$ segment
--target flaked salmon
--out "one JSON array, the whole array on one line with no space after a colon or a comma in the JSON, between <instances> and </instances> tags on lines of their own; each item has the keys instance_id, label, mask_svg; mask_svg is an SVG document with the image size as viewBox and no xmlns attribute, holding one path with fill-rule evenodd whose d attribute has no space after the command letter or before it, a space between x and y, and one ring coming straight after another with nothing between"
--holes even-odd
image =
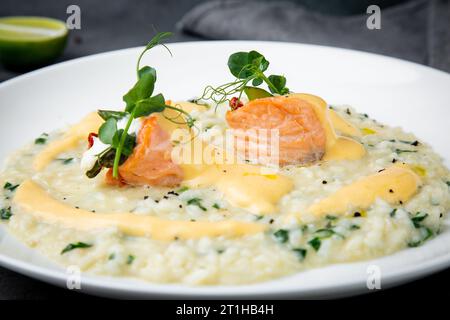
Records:
<instances>
[{"instance_id":1,"label":"flaked salmon","mask_svg":"<svg viewBox=\"0 0 450 320\"><path fill-rule=\"evenodd\" d=\"M304 165L312 163L321 159L325 153L326 143L326 135L323 127L312 106L306 101L293 97L279 96L252 100L243 106L235 110L226 112L226 120L231 128L244 130L255 129L262 129L277 130L279 138L279 165L299 164ZM245 149L238 146L236 150L247 157L249 145L245 143Z\"/></svg>"}]
</instances>

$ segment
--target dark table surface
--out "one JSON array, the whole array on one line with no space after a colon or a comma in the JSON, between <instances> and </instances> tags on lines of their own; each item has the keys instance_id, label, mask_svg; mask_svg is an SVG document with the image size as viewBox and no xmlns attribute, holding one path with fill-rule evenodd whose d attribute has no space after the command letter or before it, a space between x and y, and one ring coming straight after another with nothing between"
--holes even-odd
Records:
<instances>
[{"instance_id":1,"label":"dark table surface","mask_svg":"<svg viewBox=\"0 0 450 320\"><path fill-rule=\"evenodd\" d=\"M100 52L143 45L154 32L155 27L158 31L176 31L175 25L186 11L205 0L168 0L160 1L156 0L128 1L124 0L108 1L98 1L78 0L74 1L28 0L23 1L11 0L1 0L0 11L0 16L17 15L37 15L55 17L63 20L67 19L66 8L71 4L78 4L81 9L81 30L76 30L71 33L68 44L64 54L58 61L62 61ZM80 293L62 289L37 281L0 267L0 299L86 299L91 297ZM390 299L404 298L412 301L425 295L429 298L437 297L440 290L435 290L450 283L450 268L439 273L406 285L358 297L355 299L362 300L375 298ZM171 41L183 41L202 40L195 37L176 32ZM20 74L0 68L0 82L16 76Z\"/></svg>"}]
</instances>

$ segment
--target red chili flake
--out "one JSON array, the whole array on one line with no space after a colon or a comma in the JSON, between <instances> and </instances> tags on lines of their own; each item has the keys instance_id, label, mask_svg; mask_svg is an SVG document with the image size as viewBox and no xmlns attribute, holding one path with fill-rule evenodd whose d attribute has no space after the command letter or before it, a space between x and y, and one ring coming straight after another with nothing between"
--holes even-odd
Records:
<instances>
[{"instance_id":1,"label":"red chili flake","mask_svg":"<svg viewBox=\"0 0 450 320\"><path fill-rule=\"evenodd\" d=\"M229 104L231 108L233 111L243 106L243 104L237 97L233 97L230 101Z\"/></svg>"},{"instance_id":2,"label":"red chili flake","mask_svg":"<svg viewBox=\"0 0 450 320\"><path fill-rule=\"evenodd\" d=\"M94 137L98 137L98 134L97 134L93 132L91 132L88 136L88 149L90 149L93 145L94 141L93 139Z\"/></svg>"}]
</instances>

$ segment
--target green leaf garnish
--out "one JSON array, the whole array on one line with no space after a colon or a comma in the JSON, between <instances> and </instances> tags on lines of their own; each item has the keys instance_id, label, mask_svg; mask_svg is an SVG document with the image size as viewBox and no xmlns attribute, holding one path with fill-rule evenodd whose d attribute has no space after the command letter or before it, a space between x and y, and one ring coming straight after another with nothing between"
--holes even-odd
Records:
<instances>
[{"instance_id":1,"label":"green leaf garnish","mask_svg":"<svg viewBox=\"0 0 450 320\"><path fill-rule=\"evenodd\" d=\"M322 239L330 237L336 233L331 229L320 229L315 232L315 235Z\"/></svg>"},{"instance_id":2,"label":"green leaf garnish","mask_svg":"<svg viewBox=\"0 0 450 320\"><path fill-rule=\"evenodd\" d=\"M431 229L427 227L422 225L422 222L428 217L428 213L421 212L417 212L414 216L411 217L411 220L415 228L420 230L424 235L421 239L417 241L409 242L408 245L410 247L417 247L421 245L426 241L431 238L434 234L434 233Z\"/></svg>"},{"instance_id":3,"label":"green leaf garnish","mask_svg":"<svg viewBox=\"0 0 450 320\"><path fill-rule=\"evenodd\" d=\"M122 149L122 154L127 157L131 155L136 144L136 138L134 134L130 135L131 134L126 134L125 140ZM121 130L116 131L113 137L112 142L112 146L117 149L119 146L122 139L122 135L124 134L124 129L119 129Z\"/></svg>"},{"instance_id":4,"label":"green leaf garnish","mask_svg":"<svg viewBox=\"0 0 450 320\"><path fill-rule=\"evenodd\" d=\"M130 265L134 262L135 258L136 257L132 255L128 255L126 264L129 265Z\"/></svg>"},{"instance_id":5,"label":"green leaf garnish","mask_svg":"<svg viewBox=\"0 0 450 320\"><path fill-rule=\"evenodd\" d=\"M126 134L120 134L120 139L116 146L116 147L113 166L113 177L117 179L119 176L118 170L121 160L122 154L124 147L128 134L127 134L130 127L133 119L134 119L134 111L130 116L128 121L123 131Z\"/></svg>"},{"instance_id":6,"label":"green leaf garnish","mask_svg":"<svg viewBox=\"0 0 450 320\"><path fill-rule=\"evenodd\" d=\"M165 100L164 96L162 94L158 94L158 95L144 99L138 101L136 104L135 116L136 118L150 115L150 114L164 111L166 107Z\"/></svg>"},{"instance_id":7,"label":"green leaf garnish","mask_svg":"<svg viewBox=\"0 0 450 320\"><path fill-rule=\"evenodd\" d=\"M426 218L428 217L428 213L418 212L414 215L416 216L411 217L411 221L412 221L415 228L420 228L421 226L421 222Z\"/></svg>"},{"instance_id":8,"label":"green leaf garnish","mask_svg":"<svg viewBox=\"0 0 450 320\"><path fill-rule=\"evenodd\" d=\"M155 81L156 83L157 77L156 70L154 68L147 66L145 66L140 69L139 68L138 75L138 79L140 79L148 73L152 75L153 75Z\"/></svg>"},{"instance_id":9,"label":"green leaf garnish","mask_svg":"<svg viewBox=\"0 0 450 320\"><path fill-rule=\"evenodd\" d=\"M71 158L58 158L57 160L61 161L62 163L62 164L66 165L70 163L75 159L73 158L69 157Z\"/></svg>"},{"instance_id":10,"label":"green leaf garnish","mask_svg":"<svg viewBox=\"0 0 450 320\"><path fill-rule=\"evenodd\" d=\"M116 133L117 129L117 121L114 117L110 117L101 125L98 132L98 136L101 141L105 144L112 144L113 138Z\"/></svg>"},{"instance_id":11,"label":"green leaf garnish","mask_svg":"<svg viewBox=\"0 0 450 320\"><path fill-rule=\"evenodd\" d=\"M320 249L321 245L321 239L317 237L316 237L312 239L307 243L316 251L318 251Z\"/></svg>"},{"instance_id":12,"label":"green leaf garnish","mask_svg":"<svg viewBox=\"0 0 450 320\"><path fill-rule=\"evenodd\" d=\"M161 45L165 47L171 55L170 51L162 42L173 34L169 32L162 32L154 36L148 43L138 57L136 65L136 70L137 80L131 89L122 97L126 105L124 111L98 110L98 114L105 121L99 129L98 136L103 143L111 146L100 155L97 155L98 159L93 168L85 173L90 179L99 174L103 167L113 168L113 178L119 178L118 168L132 153L136 143L136 135L128 133L134 119L148 116L153 113L162 112L167 108L179 111L185 120L183 123L190 127L194 126L194 121L187 112L175 106L169 106L165 104L165 98L161 93L153 96L157 74L156 69L149 66L140 66L143 55L148 51L156 46ZM119 130L117 126L117 121L126 117L129 118L124 128ZM175 122L173 119L168 120Z\"/></svg>"},{"instance_id":13,"label":"green leaf garnish","mask_svg":"<svg viewBox=\"0 0 450 320\"><path fill-rule=\"evenodd\" d=\"M254 80L253 78L252 84L255 88L256 87L262 84L263 82L264 81L260 78L255 78Z\"/></svg>"},{"instance_id":14,"label":"green leaf garnish","mask_svg":"<svg viewBox=\"0 0 450 320\"><path fill-rule=\"evenodd\" d=\"M395 151L397 154L406 153L415 153L419 151L415 150L407 150L399 149L395 149Z\"/></svg>"},{"instance_id":15,"label":"green leaf garnish","mask_svg":"<svg viewBox=\"0 0 450 320\"><path fill-rule=\"evenodd\" d=\"M114 165L116 152L114 148L111 147L101 154L98 158L99 162L102 167L111 168L113 168ZM123 164L124 161L125 163L126 158L127 157L123 154L122 153L119 163L119 165Z\"/></svg>"},{"instance_id":16,"label":"green leaf garnish","mask_svg":"<svg viewBox=\"0 0 450 320\"><path fill-rule=\"evenodd\" d=\"M344 238L342 235L336 232L331 228L325 228L317 230L314 233L316 236L322 239L325 239L330 237L334 235L336 235L342 238Z\"/></svg>"},{"instance_id":17,"label":"green leaf garnish","mask_svg":"<svg viewBox=\"0 0 450 320\"><path fill-rule=\"evenodd\" d=\"M18 187L19 187L19 184L17 184L15 185L9 182L6 182L4 185L3 189L4 187L4 189L12 192L13 191Z\"/></svg>"},{"instance_id":18,"label":"green leaf garnish","mask_svg":"<svg viewBox=\"0 0 450 320\"><path fill-rule=\"evenodd\" d=\"M193 205L198 206L201 210L206 211L207 211L207 208L204 207L201 202L203 201L199 198L192 198L187 201L187 205Z\"/></svg>"},{"instance_id":19,"label":"green leaf garnish","mask_svg":"<svg viewBox=\"0 0 450 320\"><path fill-rule=\"evenodd\" d=\"M106 121L110 118L115 118L113 119L119 120L123 118L129 114L126 112L119 111L103 110L98 110L97 113L98 113L100 117Z\"/></svg>"},{"instance_id":20,"label":"green leaf garnish","mask_svg":"<svg viewBox=\"0 0 450 320\"><path fill-rule=\"evenodd\" d=\"M303 261L306 257L307 253L307 249L301 248L295 248L291 250L297 255L297 256L300 261Z\"/></svg>"},{"instance_id":21,"label":"green leaf garnish","mask_svg":"<svg viewBox=\"0 0 450 320\"><path fill-rule=\"evenodd\" d=\"M395 208L390 212L389 216L390 214L390 217L393 217L391 218L395 217L397 210L397 208Z\"/></svg>"},{"instance_id":22,"label":"green leaf garnish","mask_svg":"<svg viewBox=\"0 0 450 320\"><path fill-rule=\"evenodd\" d=\"M287 88L286 87L286 79L284 76L276 75L270 75L268 78L270 82L271 82L273 86L269 86L270 91L273 93L282 95L285 94L289 93L289 89Z\"/></svg>"},{"instance_id":23,"label":"green leaf garnish","mask_svg":"<svg viewBox=\"0 0 450 320\"><path fill-rule=\"evenodd\" d=\"M12 215L11 207L7 207L9 208L4 208L0 209L0 219L3 220L9 220L10 218L13 214Z\"/></svg>"},{"instance_id":24,"label":"green leaf garnish","mask_svg":"<svg viewBox=\"0 0 450 320\"><path fill-rule=\"evenodd\" d=\"M289 231L284 229L278 229L273 235L278 242L282 243L286 243L289 239Z\"/></svg>"},{"instance_id":25,"label":"green leaf garnish","mask_svg":"<svg viewBox=\"0 0 450 320\"><path fill-rule=\"evenodd\" d=\"M408 243L408 246L414 248L412 247L417 247L421 245L429 239L434 235L434 232L430 229L426 227L422 227L425 233L424 237L421 239L417 241L413 241Z\"/></svg>"},{"instance_id":26,"label":"green leaf garnish","mask_svg":"<svg viewBox=\"0 0 450 320\"><path fill-rule=\"evenodd\" d=\"M144 54L149 50L158 45L162 45L163 47L167 49L168 52L172 55L172 54L168 47L163 44L163 41L167 39L172 36L173 33L169 32L160 32L151 39L146 46L144 50L140 55L137 62L136 70L138 74L138 78L140 78L140 70L143 70L139 68L141 60ZM156 81L156 76L155 79Z\"/></svg>"},{"instance_id":27,"label":"green leaf garnish","mask_svg":"<svg viewBox=\"0 0 450 320\"><path fill-rule=\"evenodd\" d=\"M89 178L93 178L97 176L101 171L102 170L102 166L100 164L99 160L97 160L92 168L86 172L86 176Z\"/></svg>"},{"instance_id":28,"label":"green leaf garnish","mask_svg":"<svg viewBox=\"0 0 450 320\"><path fill-rule=\"evenodd\" d=\"M134 147L129 140L128 131L132 123L133 119L145 116L155 112L161 112L168 108L178 110L186 116L188 127L192 121L190 116L187 112L175 107L165 105L164 95L160 94L152 97L157 76L154 68L147 66L140 68L140 63L143 56L150 49L158 45L162 45L171 53L169 49L161 42L173 34L169 32L162 32L152 38L138 58L136 66L137 77L138 79L134 86L124 95L123 99L126 104L125 112L131 113L122 135L121 133L118 141L115 145L115 155L113 169L113 178L119 178L118 168L121 162L122 155L131 155L131 147Z\"/></svg>"},{"instance_id":29,"label":"green leaf garnish","mask_svg":"<svg viewBox=\"0 0 450 320\"><path fill-rule=\"evenodd\" d=\"M175 191L180 194L181 193L185 192L186 191L190 189L186 186L183 186L181 187L177 190Z\"/></svg>"},{"instance_id":30,"label":"green leaf garnish","mask_svg":"<svg viewBox=\"0 0 450 320\"><path fill-rule=\"evenodd\" d=\"M138 102L145 99L149 98L153 93L154 87L156 80L156 73L155 69L149 67L145 69L145 66L139 73L139 77L133 88L128 91L123 97L123 101L126 103L126 107L125 111L132 113Z\"/></svg>"},{"instance_id":31,"label":"green leaf garnish","mask_svg":"<svg viewBox=\"0 0 450 320\"><path fill-rule=\"evenodd\" d=\"M416 141L399 140L393 139L389 141L394 142L399 142L404 144L408 144L414 146L418 146L420 144L419 141L415 140Z\"/></svg>"},{"instance_id":32,"label":"green leaf garnish","mask_svg":"<svg viewBox=\"0 0 450 320\"><path fill-rule=\"evenodd\" d=\"M99 154L96 162L92 168L88 171L87 170L86 174L89 178L93 178L98 175L101 171L103 167L108 168L112 168L114 165L115 156L116 152L114 148L110 147L104 151L100 154ZM122 154L119 164L121 164L126 160L126 156Z\"/></svg>"},{"instance_id":33,"label":"green leaf garnish","mask_svg":"<svg viewBox=\"0 0 450 320\"><path fill-rule=\"evenodd\" d=\"M35 144L44 144L46 143L48 138L48 134L47 133L43 133L36 139L34 140Z\"/></svg>"},{"instance_id":34,"label":"green leaf garnish","mask_svg":"<svg viewBox=\"0 0 450 320\"><path fill-rule=\"evenodd\" d=\"M67 252L71 251L75 249L80 249L93 247L91 246L93 245L82 242L75 242L77 243L71 243L69 244L61 251L61 255Z\"/></svg>"},{"instance_id":35,"label":"green leaf garnish","mask_svg":"<svg viewBox=\"0 0 450 320\"><path fill-rule=\"evenodd\" d=\"M260 98L273 96L265 90L255 87L265 83L269 89L274 94L282 95L290 92L286 85L286 77L279 75L273 75L267 76L263 73L269 68L269 63L263 55L256 51L249 52L238 52L231 54L228 60L228 67L230 72L236 78L234 82L227 83L217 87L209 86L206 87L200 99L203 100L211 100L215 102L216 106L222 103L230 100L230 96L237 94L239 100L244 92L250 100ZM247 86L250 82L254 87Z\"/></svg>"},{"instance_id":36,"label":"green leaf garnish","mask_svg":"<svg viewBox=\"0 0 450 320\"><path fill-rule=\"evenodd\" d=\"M329 238L334 235L344 238L344 236L339 233L335 232L332 228L322 228L324 229L319 229L314 232L314 238L309 241L308 244L309 244L317 251L319 250L321 246L322 240Z\"/></svg>"},{"instance_id":37,"label":"green leaf garnish","mask_svg":"<svg viewBox=\"0 0 450 320\"><path fill-rule=\"evenodd\" d=\"M241 79L245 79L253 75L256 72L253 70L257 70L263 72L268 69L269 63L265 58L265 57L256 51L251 51L249 52L237 52L230 55L228 62L228 66L231 73L237 78Z\"/></svg>"},{"instance_id":38,"label":"green leaf garnish","mask_svg":"<svg viewBox=\"0 0 450 320\"><path fill-rule=\"evenodd\" d=\"M249 100L253 100L263 98L270 97L274 96L272 94L263 89L259 88L246 86L244 89L244 92L247 96Z\"/></svg>"}]
</instances>

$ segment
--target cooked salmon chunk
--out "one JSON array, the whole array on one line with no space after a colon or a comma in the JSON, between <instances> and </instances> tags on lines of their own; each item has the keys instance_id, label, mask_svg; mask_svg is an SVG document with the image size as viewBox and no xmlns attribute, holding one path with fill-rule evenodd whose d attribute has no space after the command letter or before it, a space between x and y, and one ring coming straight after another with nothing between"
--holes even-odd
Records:
<instances>
[{"instance_id":1,"label":"cooked salmon chunk","mask_svg":"<svg viewBox=\"0 0 450 320\"><path fill-rule=\"evenodd\" d=\"M114 185L119 185L124 183L130 185L141 185L164 186L169 187L178 185L183 180L183 172L181 168L171 160L171 156L172 146L170 140L169 134L160 127L155 116L150 116L144 120L137 138L137 144L132 153L124 163L119 168L119 179L114 179L109 171L106 175L106 183Z\"/></svg>"},{"instance_id":2,"label":"cooked salmon chunk","mask_svg":"<svg viewBox=\"0 0 450 320\"><path fill-rule=\"evenodd\" d=\"M233 111L228 111L226 115L226 119L230 127L234 129L250 130L251 129L260 129L277 130L279 138L279 165L284 166L284 165L297 164L304 165L312 163L321 159L325 153L326 141L326 135L323 127L312 106L307 102L298 98L279 96L252 100L240 108ZM235 149L246 157L251 146L247 143L244 148L239 146Z\"/></svg>"}]
</instances>

